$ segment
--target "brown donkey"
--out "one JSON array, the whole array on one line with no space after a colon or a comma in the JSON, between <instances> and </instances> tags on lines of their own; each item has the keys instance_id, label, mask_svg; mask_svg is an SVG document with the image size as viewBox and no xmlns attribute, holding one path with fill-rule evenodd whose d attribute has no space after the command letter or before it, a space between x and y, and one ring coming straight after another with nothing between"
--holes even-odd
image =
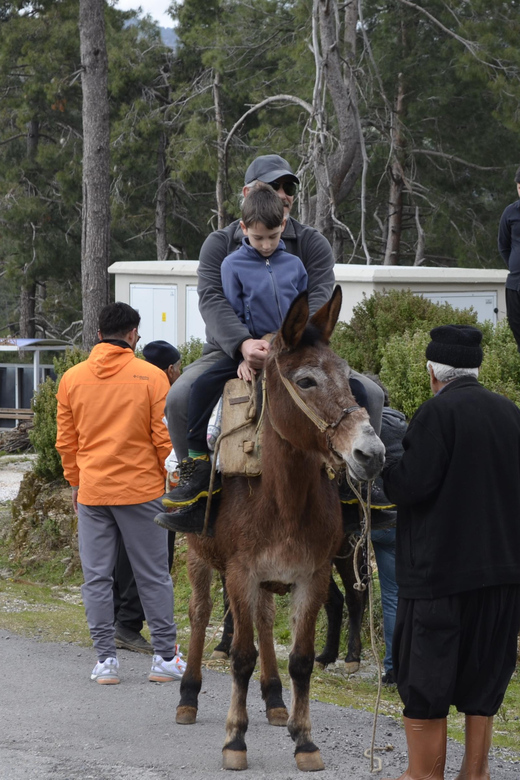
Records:
<instances>
[{"instance_id":1,"label":"brown donkey","mask_svg":"<svg viewBox=\"0 0 520 780\"><path fill-rule=\"evenodd\" d=\"M307 293L296 298L272 344L265 368L266 393L261 478L232 477L224 479L220 509L213 538L188 533L188 570L192 588L189 610L191 630L187 667L181 682L181 699L177 711L177 723L190 724L196 720L205 632L211 613L210 587L213 567L225 575L235 628L231 651L232 692L223 751L224 769L247 769L245 734L248 726L246 703L248 685L258 657L254 641L254 625L258 632L261 672L261 688L270 724L287 726L296 746L295 755L298 768L307 771L324 769L319 750L312 742L309 709L309 684L314 661L315 618L327 597L331 561L343 537L340 503L334 473L346 463L355 480L373 479L384 464L384 447L369 424L367 411L357 406L349 388L349 365L327 347L341 308L341 290L337 286L331 299L309 320ZM291 591L293 640L288 666L292 682L291 712L287 716L273 643L274 602L273 593Z\"/></svg>"}]
</instances>

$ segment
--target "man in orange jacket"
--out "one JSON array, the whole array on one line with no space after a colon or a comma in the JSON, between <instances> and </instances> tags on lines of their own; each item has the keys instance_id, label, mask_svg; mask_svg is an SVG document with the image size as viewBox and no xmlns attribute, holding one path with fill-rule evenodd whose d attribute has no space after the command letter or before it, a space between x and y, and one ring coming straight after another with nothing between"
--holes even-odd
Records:
<instances>
[{"instance_id":1,"label":"man in orange jacket","mask_svg":"<svg viewBox=\"0 0 520 780\"><path fill-rule=\"evenodd\" d=\"M104 307L99 318L99 341L86 361L71 368L62 377L57 394L57 449L61 456L65 477L72 486L72 502L78 517L79 549L84 578L82 593L88 623L98 660L90 678L101 684L119 683L119 669L114 636L113 574L120 536L127 550L150 631L155 654L148 680L162 683L180 678L185 668L176 643L176 626L173 619L173 586L168 567L167 532L154 523L154 518L162 509L161 498L164 492L164 462L172 447L162 417L169 384L162 370L135 357L134 351L139 340L140 314L128 305L118 302Z\"/></svg>"}]
</instances>

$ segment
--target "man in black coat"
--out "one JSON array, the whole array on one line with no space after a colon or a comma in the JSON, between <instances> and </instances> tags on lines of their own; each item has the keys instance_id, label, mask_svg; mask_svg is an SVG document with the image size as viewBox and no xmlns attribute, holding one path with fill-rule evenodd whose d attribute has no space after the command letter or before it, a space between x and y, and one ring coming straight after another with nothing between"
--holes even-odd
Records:
<instances>
[{"instance_id":1,"label":"man in black coat","mask_svg":"<svg viewBox=\"0 0 520 780\"><path fill-rule=\"evenodd\" d=\"M457 780L489 780L488 753L491 745L492 721L500 706L516 663L517 637L520 626L520 411L511 401L480 386L477 377L482 358L481 331L470 326L451 325L434 328L426 352L433 396L416 411L404 438L402 459L388 463L383 472L385 494L398 505L396 567L399 596L393 651L397 687L404 704L403 711L410 763L400 780L443 780L446 754L446 719L451 703L467 716L465 754Z\"/></svg>"}]
</instances>

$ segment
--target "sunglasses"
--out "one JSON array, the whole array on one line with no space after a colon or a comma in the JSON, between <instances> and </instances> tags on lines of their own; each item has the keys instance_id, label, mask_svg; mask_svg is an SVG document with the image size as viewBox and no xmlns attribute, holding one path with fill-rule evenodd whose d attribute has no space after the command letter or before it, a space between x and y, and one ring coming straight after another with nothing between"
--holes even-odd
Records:
<instances>
[{"instance_id":1,"label":"sunglasses","mask_svg":"<svg viewBox=\"0 0 520 780\"><path fill-rule=\"evenodd\" d=\"M269 186L271 186L277 192L281 187L288 196L292 197L296 194L297 190L297 184L293 181L282 181L276 180L272 182L269 182Z\"/></svg>"}]
</instances>

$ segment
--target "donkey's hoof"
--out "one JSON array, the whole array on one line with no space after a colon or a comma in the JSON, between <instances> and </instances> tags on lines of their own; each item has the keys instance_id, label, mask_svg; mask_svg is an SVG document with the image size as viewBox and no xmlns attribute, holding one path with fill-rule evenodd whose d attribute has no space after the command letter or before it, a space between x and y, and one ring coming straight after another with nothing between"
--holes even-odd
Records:
<instances>
[{"instance_id":1,"label":"donkey's hoof","mask_svg":"<svg viewBox=\"0 0 520 780\"><path fill-rule=\"evenodd\" d=\"M196 723L197 713L197 708L192 706L180 706L177 708L176 719L176 723L182 725L190 725Z\"/></svg>"},{"instance_id":2,"label":"donkey's hoof","mask_svg":"<svg viewBox=\"0 0 520 780\"><path fill-rule=\"evenodd\" d=\"M226 652L215 649L212 653L211 655L211 659L214 660L228 660L230 655Z\"/></svg>"},{"instance_id":3,"label":"donkey's hoof","mask_svg":"<svg viewBox=\"0 0 520 780\"><path fill-rule=\"evenodd\" d=\"M237 751L238 750L223 749L223 759L222 768L226 770L244 770L248 768L247 759L247 751L243 750Z\"/></svg>"},{"instance_id":4,"label":"donkey's hoof","mask_svg":"<svg viewBox=\"0 0 520 780\"><path fill-rule=\"evenodd\" d=\"M295 758L297 767L300 771L320 771L325 769L325 767L321 757L320 751L317 750L312 752L299 752L295 754Z\"/></svg>"},{"instance_id":5,"label":"donkey's hoof","mask_svg":"<svg viewBox=\"0 0 520 780\"><path fill-rule=\"evenodd\" d=\"M266 710L266 716L270 725L275 726L287 726L288 718L288 713L286 707L277 707Z\"/></svg>"},{"instance_id":6,"label":"donkey's hoof","mask_svg":"<svg viewBox=\"0 0 520 780\"><path fill-rule=\"evenodd\" d=\"M358 661L351 661L349 662L345 661L345 672L348 674L353 674L359 671L360 667L360 662Z\"/></svg>"}]
</instances>

